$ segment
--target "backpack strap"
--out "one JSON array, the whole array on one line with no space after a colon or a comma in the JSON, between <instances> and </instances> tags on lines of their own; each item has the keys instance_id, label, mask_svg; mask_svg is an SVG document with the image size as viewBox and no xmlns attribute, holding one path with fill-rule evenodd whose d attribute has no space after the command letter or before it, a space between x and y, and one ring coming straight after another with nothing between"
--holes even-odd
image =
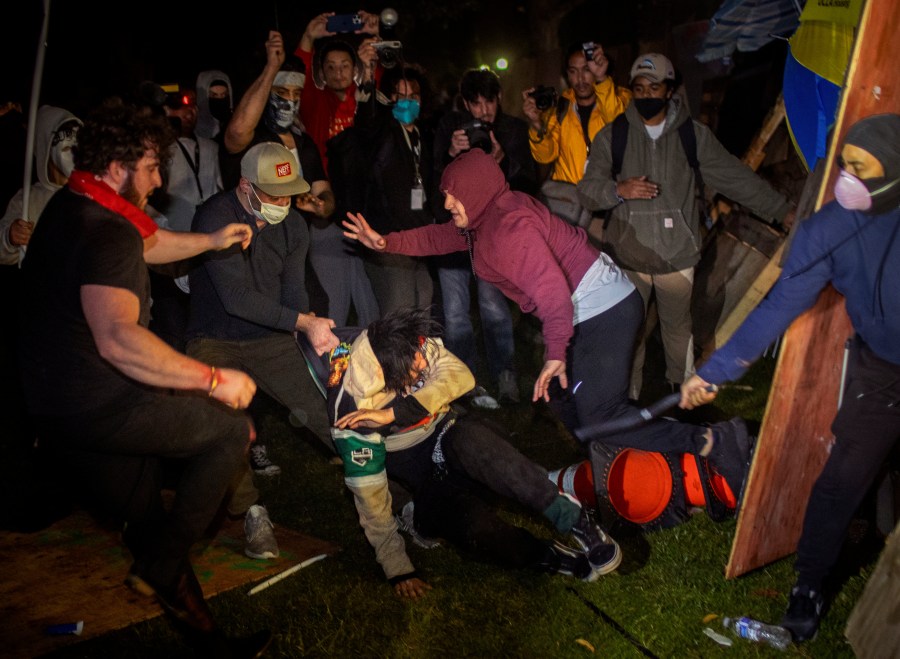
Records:
<instances>
[{"instance_id":1,"label":"backpack strap","mask_svg":"<svg viewBox=\"0 0 900 659\"><path fill-rule=\"evenodd\" d=\"M612 123L611 147L612 161L611 172L613 180L616 180L621 171L628 137L628 122L624 113L620 113Z\"/></svg>"},{"instance_id":2,"label":"backpack strap","mask_svg":"<svg viewBox=\"0 0 900 659\"><path fill-rule=\"evenodd\" d=\"M689 118L678 127L679 136L689 165L694 171L697 182L698 188L702 190L704 185L699 162L697 155L697 148L696 135L693 120Z\"/></svg>"}]
</instances>

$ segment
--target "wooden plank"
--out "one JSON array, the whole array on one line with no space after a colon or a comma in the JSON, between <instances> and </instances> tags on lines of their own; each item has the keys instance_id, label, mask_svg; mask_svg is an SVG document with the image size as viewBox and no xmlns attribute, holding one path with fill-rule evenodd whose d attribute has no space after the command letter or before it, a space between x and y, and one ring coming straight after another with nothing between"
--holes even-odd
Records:
<instances>
[{"instance_id":1,"label":"wooden plank","mask_svg":"<svg viewBox=\"0 0 900 659\"><path fill-rule=\"evenodd\" d=\"M790 554L796 549L808 496L826 458L832 440L830 425L836 412L844 342L852 332L840 295L830 287L823 292L815 306L796 320L785 334L737 526L731 553L725 572L726 578L733 578ZM837 150L850 126L860 119L873 114L900 111L900 68L885 60L883 54L890 51L900 20L900 3L890 0L868 0L863 9L826 163L826 168L816 207L831 199L836 170L834 162Z\"/></svg>"},{"instance_id":2,"label":"wooden plank","mask_svg":"<svg viewBox=\"0 0 900 659\"><path fill-rule=\"evenodd\" d=\"M3 657L34 657L160 615L162 611L154 599L140 596L128 589L123 582L131 563L131 557L123 547L118 533L100 526L85 512L77 512L39 533L0 533L0 633ZM263 561L247 558L243 553L243 523L235 522L224 528L208 546L195 548L192 561L205 595L209 597L241 585L263 580L315 555L332 554L340 549L337 545L276 526L280 555L278 559ZM51 636L44 632L49 625L84 621L83 633L79 636Z\"/></svg>"},{"instance_id":3,"label":"wooden plank","mask_svg":"<svg viewBox=\"0 0 900 659\"><path fill-rule=\"evenodd\" d=\"M845 630L845 635L859 659L894 659L900 656L900 625L897 620L898 608L900 601L900 524L890 535L876 566L866 585L865 589L852 611Z\"/></svg>"}]
</instances>

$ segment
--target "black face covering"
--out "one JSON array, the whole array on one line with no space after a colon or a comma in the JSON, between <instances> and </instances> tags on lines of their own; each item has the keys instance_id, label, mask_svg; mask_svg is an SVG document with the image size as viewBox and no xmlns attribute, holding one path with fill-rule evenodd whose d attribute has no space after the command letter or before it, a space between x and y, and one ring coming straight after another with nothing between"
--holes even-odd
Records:
<instances>
[{"instance_id":1,"label":"black face covering","mask_svg":"<svg viewBox=\"0 0 900 659\"><path fill-rule=\"evenodd\" d=\"M862 179L862 183L866 186L871 196L872 202L872 207L865 212L872 215L878 215L892 211L900 207L900 180L896 179L892 180L887 177L878 177L876 178Z\"/></svg>"},{"instance_id":2,"label":"black face covering","mask_svg":"<svg viewBox=\"0 0 900 659\"><path fill-rule=\"evenodd\" d=\"M227 122L230 115L229 100L226 98L218 98L214 99L208 99L210 114L216 119L221 122Z\"/></svg>"},{"instance_id":3,"label":"black face covering","mask_svg":"<svg viewBox=\"0 0 900 659\"><path fill-rule=\"evenodd\" d=\"M634 98L633 102L639 114L645 119L651 119L663 111L669 101L664 98Z\"/></svg>"}]
</instances>

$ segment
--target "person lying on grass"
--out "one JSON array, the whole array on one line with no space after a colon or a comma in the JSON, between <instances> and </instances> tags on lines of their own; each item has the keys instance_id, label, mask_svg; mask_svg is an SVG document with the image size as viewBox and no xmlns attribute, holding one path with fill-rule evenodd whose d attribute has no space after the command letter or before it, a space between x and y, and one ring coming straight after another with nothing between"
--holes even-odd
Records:
<instances>
[{"instance_id":1,"label":"person lying on grass","mask_svg":"<svg viewBox=\"0 0 900 659\"><path fill-rule=\"evenodd\" d=\"M461 416L450 404L474 387L474 377L465 364L445 348L439 336L441 329L426 310L403 308L382 317L349 341L344 341L329 357L328 407L336 449L344 460L346 484L353 494L361 525L388 580L398 595L416 600L430 589L412 565L391 506L388 478L398 482L413 495L415 529L424 536L444 539L480 558L514 568L528 568L592 581L616 568L622 559L619 547L599 526L574 498L561 493L548 478L546 470L523 456L497 431L472 415ZM571 534L579 549L551 540L539 539L526 530L503 521L483 495L487 491L519 503L549 519L560 534Z\"/></svg>"}]
</instances>

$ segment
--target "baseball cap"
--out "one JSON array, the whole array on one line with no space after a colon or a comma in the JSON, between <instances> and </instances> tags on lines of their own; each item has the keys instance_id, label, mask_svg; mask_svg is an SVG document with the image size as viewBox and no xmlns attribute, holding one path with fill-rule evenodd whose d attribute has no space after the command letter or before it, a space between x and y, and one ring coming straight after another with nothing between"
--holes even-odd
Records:
<instances>
[{"instance_id":1,"label":"baseball cap","mask_svg":"<svg viewBox=\"0 0 900 659\"><path fill-rule=\"evenodd\" d=\"M276 197L290 196L305 193L311 189L309 183L300 176L300 168L294 154L282 144L274 142L264 142L251 147L241 159L241 175L246 178L268 195Z\"/></svg>"},{"instance_id":2,"label":"baseball cap","mask_svg":"<svg viewBox=\"0 0 900 659\"><path fill-rule=\"evenodd\" d=\"M653 82L659 83L665 80L675 80L675 75L673 65L667 57L658 53L649 53L640 56L636 59L631 68L629 82L633 82L636 77L642 76Z\"/></svg>"}]
</instances>

